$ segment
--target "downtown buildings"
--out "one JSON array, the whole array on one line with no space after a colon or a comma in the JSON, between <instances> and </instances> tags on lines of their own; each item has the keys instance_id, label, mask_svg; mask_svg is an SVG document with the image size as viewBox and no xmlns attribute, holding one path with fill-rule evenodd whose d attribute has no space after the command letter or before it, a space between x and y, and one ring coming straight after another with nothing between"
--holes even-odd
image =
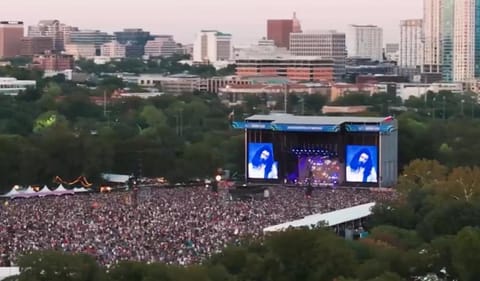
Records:
<instances>
[{"instance_id":1,"label":"downtown buildings","mask_svg":"<svg viewBox=\"0 0 480 281\"><path fill-rule=\"evenodd\" d=\"M400 28L400 38L399 57L398 64L400 68L403 72L401 73L415 74L419 72L419 69L423 62L423 19L411 19L401 21Z\"/></svg>"},{"instance_id":2,"label":"downtown buildings","mask_svg":"<svg viewBox=\"0 0 480 281\"><path fill-rule=\"evenodd\" d=\"M424 0L424 58L422 68L422 73L426 74L431 73L437 74L442 81L470 82L480 77L480 0Z\"/></svg>"},{"instance_id":3,"label":"downtown buildings","mask_svg":"<svg viewBox=\"0 0 480 281\"><path fill-rule=\"evenodd\" d=\"M354 57L369 58L374 61L383 61L383 29L377 26L373 25L350 25L349 30L347 34L347 49L349 57Z\"/></svg>"},{"instance_id":4,"label":"downtown buildings","mask_svg":"<svg viewBox=\"0 0 480 281\"><path fill-rule=\"evenodd\" d=\"M0 21L0 58L9 58L14 57L20 54L21 47L22 45L22 41L24 30L23 22L11 21Z\"/></svg>"},{"instance_id":5,"label":"downtown buildings","mask_svg":"<svg viewBox=\"0 0 480 281\"><path fill-rule=\"evenodd\" d=\"M194 43L193 57L193 61L199 63L209 63L213 64L217 62L224 61L228 61L232 59L232 54L233 48L231 40L233 35L215 30L202 30L198 35Z\"/></svg>"},{"instance_id":6,"label":"downtown buildings","mask_svg":"<svg viewBox=\"0 0 480 281\"><path fill-rule=\"evenodd\" d=\"M314 31L303 33L290 33L290 54L297 56L313 56L333 59L335 64L334 69L334 74L335 80L340 80L345 74L345 65L347 53L346 48L346 38L345 33L341 33L336 31L331 30L329 31Z\"/></svg>"},{"instance_id":7,"label":"downtown buildings","mask_svg":"<svg viewBox=\"0 0 480 281\"><path fill-rule=\"evenodd\" d=\"M297 18L295 12L292 19L271 19L267 20L267 40L273 40L275 46L282 48L290 49L290 35L293 33L302 33L301 23Z\"/></svg>"}]
</instances>

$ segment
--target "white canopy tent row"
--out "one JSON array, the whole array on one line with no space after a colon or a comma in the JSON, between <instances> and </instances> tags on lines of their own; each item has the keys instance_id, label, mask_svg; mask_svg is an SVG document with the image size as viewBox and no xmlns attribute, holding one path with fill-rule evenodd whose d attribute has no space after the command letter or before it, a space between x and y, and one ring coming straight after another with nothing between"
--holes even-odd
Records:
<instances>
[{"instance_id":1,"label":"white canopy tent row","mask_svg":"<svg viewBox=\"0 0 480 281\"><path fill-rule=\"evenodd\" d=\"M353 207L322 214L318 214L307 216L302 219L296 220L273 226L268 227L263 230L265 232L272 232L283 231L290 228L309 227L316 226L323 221L327 226L334 226L368 217L372 214L372 209L377 203L373 202L371 203L365 204Z\"/></svg>"},{"instance_id":2,"label":"white canopy tent row","mask_svg":"<svg viewBox=\"0 0 480 281\"><path fill-rule=\"evenodd\" d=\"M83 187L71 189L66 189L61 183L54 191L45 186L40 190L36 191L30 186L25 190L18 190L17 186L13 187L12 190L0 197L12 198L10 199L19 198L25 198L40 197L51 196L72 195L78 193L90 192Z\"/></svg>"}]
</instances>

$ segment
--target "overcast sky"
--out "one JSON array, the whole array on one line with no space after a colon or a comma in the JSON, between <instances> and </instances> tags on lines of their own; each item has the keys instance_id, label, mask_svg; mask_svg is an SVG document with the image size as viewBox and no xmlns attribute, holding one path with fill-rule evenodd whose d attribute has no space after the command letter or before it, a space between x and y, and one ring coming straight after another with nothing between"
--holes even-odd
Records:
<instances>
[{"instance_id":1,"label":"overcast sky","mask_svg":"<svg viewBox=\"0 0 480 281\"><path fill-rule=\"evenodd\" d=\"M3 0L4 2L0 10L0 20L23 20L26 25L32 25L43 19L58 19L62 22L85 29L99 29L111 32L120 30L126 27L139 27L150 31L155 34L173 34L178 42L189 43L193 42L196 32L201 29L216 29L233 34L235 43L240 44L253 43L266 34L266 18L291 18L293 12L297 11L297 16L301 21L303 30L313 30L336 29L340 31L346 31L348 24L375 24L384 28L384 42L397 42L399 37L399 23L401 19L420 18L422 14L422 0L262 0Z\"/></svg>"}]
</instances>

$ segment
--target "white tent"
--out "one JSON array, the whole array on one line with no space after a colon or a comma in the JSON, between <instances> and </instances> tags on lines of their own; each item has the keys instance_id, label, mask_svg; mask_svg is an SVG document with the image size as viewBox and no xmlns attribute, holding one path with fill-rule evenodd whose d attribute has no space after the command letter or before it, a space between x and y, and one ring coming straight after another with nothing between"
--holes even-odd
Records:
<instances>
[{"instance_id":1,"label":"white tent","mask_svg":"<svg viewBox=\"0 0 480 281\"><path fill-rule=\"evenodd\" d=\"M42 197L50 195L53 195L53 193L46 185L36 194L41 197Z\"/></svg>"},{"instance_id":2,"label":"white tent","mask_svg":"<svg viewBox=\"0 0 480 281\"><path fill-rule=\"evenodd\" d=\"M37 196L37 192L30 186L28 186L28 188L24 191L19 192L18 194L14 196L15 198L19 197L28 198Z\"/></svg>"},{"instance_id":3,"label":"white tent","mask_svg":"<svg viewBox=\"0 0 480 281\"><path fill-rule=\"evenodd\" d=\"M89 192L89 190L83 187L78 187L73 189L74 193L78 193Z\"/></svg>"},{"instance_id":4,"label":"white tent","mask_svg":"<svg viewBox=\"0 0 480 281\"><path fill-rule=\"evenodd\" d=\"M372 214L372 208L375 206L376 202L371 202L371 203L360 205L353 207L322 214L318 214L307 216L302 219L268 227L263 230L265 232L271 232L282 231L291 227L293 228L302 227L309 227L314 226L321 222L325 222L327 226L333 226L367 217Z\"/></svg>"},{"instance_id":5,"label":"white tent","mask_svg":"<svg viewBox=\"0 0 480 281\"><path fill-rule=\"evenodd\" d=\"M70 194L74 194L74 191L73 190L69 190L65 189L63 185L61 183L52 193L52 194L57 195L63 195Z\"/></svg>"},{"instance_id":6,"label":"white tent","mask_svg":"<svg viewBox=\"0 0 480 281\"><path fill-rule=\"evenodd\" d=\"M9 192L1 196L2 197L7 197L12 198L19 194L20 193L17 189L15 185Z\"/></svg>"}]
</instances>

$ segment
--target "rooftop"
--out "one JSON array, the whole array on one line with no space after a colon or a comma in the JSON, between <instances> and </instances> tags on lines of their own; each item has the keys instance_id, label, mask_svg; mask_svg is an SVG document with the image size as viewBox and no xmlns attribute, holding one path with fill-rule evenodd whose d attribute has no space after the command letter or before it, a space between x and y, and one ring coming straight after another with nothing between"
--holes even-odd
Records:
<instances>
[{"instance_id":1,"label":"rooftop","mask_svg":"<svg viewBox=\"0 0 480 281\"><path fill-rule=\"evenodd\" d=\"M316 125L338 125L346 123L382 123L388 120L388 117L367 117L345 116L338 116L340 117L332 116L297 116L290 114L278 113L280 114L260 115L254 115L250 117L246 118L246 122L257 121L265 121L273 123L284 124L293 124Z\"/></svg>"}]
</instances>

